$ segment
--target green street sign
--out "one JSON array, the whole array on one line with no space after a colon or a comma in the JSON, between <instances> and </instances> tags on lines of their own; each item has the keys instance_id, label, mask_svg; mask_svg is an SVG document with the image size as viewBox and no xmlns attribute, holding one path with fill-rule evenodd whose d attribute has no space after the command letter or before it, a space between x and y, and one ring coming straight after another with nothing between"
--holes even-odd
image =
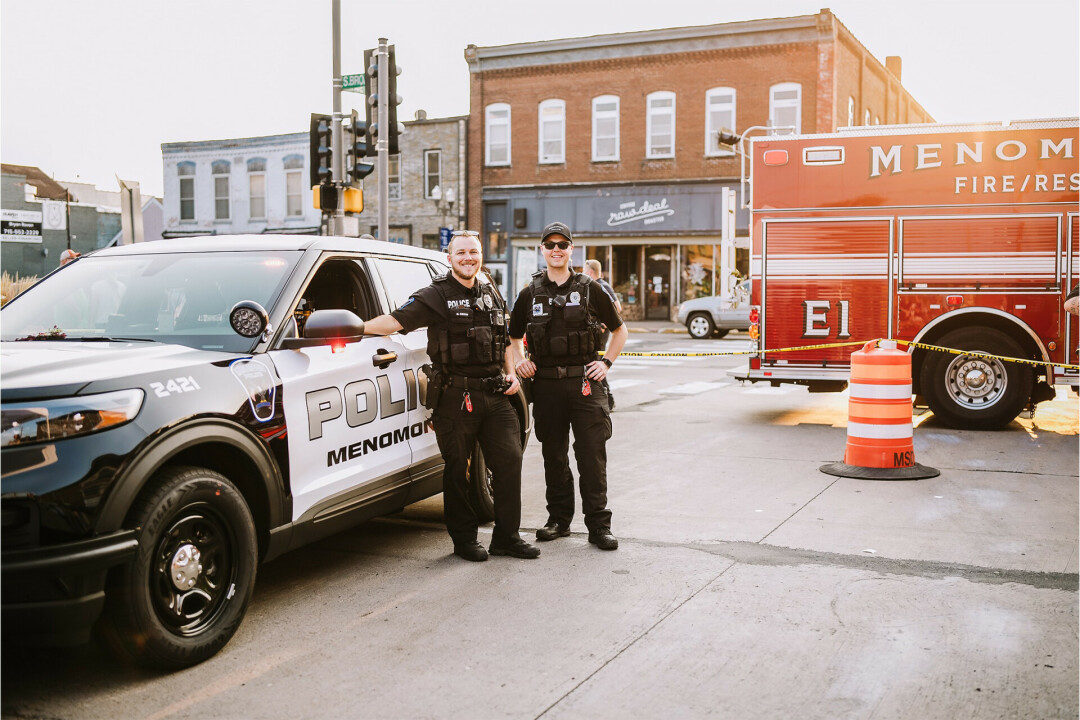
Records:
<instances>
[{"instance_id":1,"label":"green street sign","mask_svg":"<svg viewBox=\"0 0 1080 720\"><path fill-rule=\"evenodd\" d=\"M342 90L347 91L358 92L362 93L366 92L365 85L365 78L364 74L354 74L352 75L346 75L342 76Z\"/></svg>"}]
</instances>

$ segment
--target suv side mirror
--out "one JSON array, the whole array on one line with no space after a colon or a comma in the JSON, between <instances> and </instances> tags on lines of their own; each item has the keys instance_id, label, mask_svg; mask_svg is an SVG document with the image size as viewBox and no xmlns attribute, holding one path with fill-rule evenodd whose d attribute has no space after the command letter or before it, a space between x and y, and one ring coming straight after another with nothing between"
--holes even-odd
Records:
<instances>
[{"instance_id":1,"label":"suv side mirror","mask_svg":"<svg viewBox=\"0 0 1080 720\"><path fill-rule=\"evenodd\" d=\"M287 338L281 341L281 347L291 349L356 342L363 338L364 322L353 312L342 309L329 309L313 311L304 324L304 338Z\"/></svg>"}]
</instances>

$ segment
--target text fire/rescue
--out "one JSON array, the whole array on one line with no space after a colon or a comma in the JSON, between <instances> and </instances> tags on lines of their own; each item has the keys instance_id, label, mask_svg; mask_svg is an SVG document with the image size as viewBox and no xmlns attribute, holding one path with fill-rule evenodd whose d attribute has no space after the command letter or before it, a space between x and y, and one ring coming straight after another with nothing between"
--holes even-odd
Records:
<instances>
[{"instance_id":1,"label":"text fire/rescue","mask_svg":"<svg viewBox=\"0 0 1080 720\"><path fill-rule=\"evenodd\" d=\"M1080 190L1080 173L1056 173L996 174L990 175L957 175L954 181L954 193L980 194L1026 192L1058 192ZM870 178L903 173L904 145L870 146ZM919 143L911 146L911 161L916 171L944 166L942 143ZM1066 137L1056 140L1052 138L1040 138L1038 145L1039 160L1071 159L1075 157L1073 138ZM952 167L983 163L985 154L984 141L952 143ZM1005 162L1014 162L1025 158L1029 152L1028 144L1020 140L1010 139L999 142L993 148L993 159Z\"/></svg>"}]
</instances>

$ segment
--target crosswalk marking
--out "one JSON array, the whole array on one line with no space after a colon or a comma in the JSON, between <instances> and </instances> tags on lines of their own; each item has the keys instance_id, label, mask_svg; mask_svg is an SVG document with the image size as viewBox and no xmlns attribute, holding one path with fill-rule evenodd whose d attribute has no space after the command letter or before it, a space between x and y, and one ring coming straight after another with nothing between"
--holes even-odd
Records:
<instances>
[{"instance_id":1,"label":"crosswalk marking","mask_svg":"<svg viewBox=\"0 0 1080 720\"><path fill-rule=\"evenodd\" d=\"M659 390L658 393L669 394L692 395L698 394L730 385L730 382L707 382L701 381L673 386Z\"/></svg>"},{"instance_id":2,"label":"crosswalk marking","mask_svg":"<svg viewBox=\"0 0 1080 720\"><path fill-rule=\"evenodd\" d=\"M616 390L651 383L651 381L646 379L623 378L621 379L609 379L609 385L612 390Z\"/></svg>"}]
</instances>

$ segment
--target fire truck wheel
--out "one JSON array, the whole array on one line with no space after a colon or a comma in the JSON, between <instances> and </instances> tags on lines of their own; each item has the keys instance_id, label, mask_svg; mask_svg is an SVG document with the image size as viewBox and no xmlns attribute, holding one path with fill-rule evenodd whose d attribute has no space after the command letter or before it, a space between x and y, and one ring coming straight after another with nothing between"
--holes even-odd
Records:
<instances>
[{"instance_id":1,"label":"fire truck wheel","mask_svg":"<svg viewBox=\"0 0 1080 720\"><path fill-rule=\"evenodd\" d=\"M695 313L688 318L686 326L691 337L697 339L706 339L712 336L715 330L715 326L712 319L708 313Z\"/></svg>"},{"instance_id":2,"label":"fire truck wheel","mask_svg":"<svg viewBox=\"0 0 1080 720\"><path fill-rule=\"evenodd\" d=\"M999 429L1005 427L1023 410L1031 395L1034 374L1029 366L992 358L931 351L927 354L920 371L921 391L934 414L951 427L967 429ZM984 327L972 327L951 331L932 344L955 349L1009 357L1024 357L1024 351L1016 341L1001 331Z\"/></svg>"}]
</instances>

